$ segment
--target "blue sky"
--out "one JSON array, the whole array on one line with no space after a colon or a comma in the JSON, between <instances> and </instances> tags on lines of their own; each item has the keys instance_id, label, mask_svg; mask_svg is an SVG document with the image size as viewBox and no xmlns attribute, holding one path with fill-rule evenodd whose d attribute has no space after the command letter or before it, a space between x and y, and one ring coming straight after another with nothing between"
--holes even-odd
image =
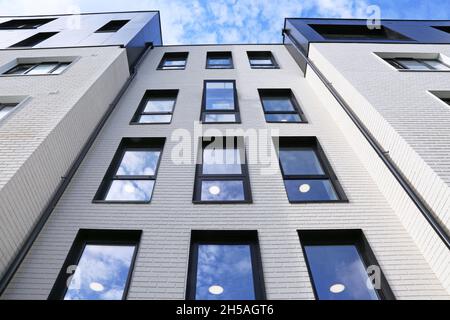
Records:
<instances>
[{"instance_id":1,"label":"blue sky","mask_svg":"<svg viewBox=\"0 0 450 320\"><path fill-rule=\"evenodd\" d=\"M327 17L364 18L372 13L367 11L369 6L376 5L381 9L381 18L420 19L450 19L450 0L298 0L168 0L94 0L0 0L0 15L43 14L54 13L115 11L138 10L161 10L163 38L165 44L224 43L272 43L281 41L281 31L285 17Z\"/></svg>"}]
</instances>

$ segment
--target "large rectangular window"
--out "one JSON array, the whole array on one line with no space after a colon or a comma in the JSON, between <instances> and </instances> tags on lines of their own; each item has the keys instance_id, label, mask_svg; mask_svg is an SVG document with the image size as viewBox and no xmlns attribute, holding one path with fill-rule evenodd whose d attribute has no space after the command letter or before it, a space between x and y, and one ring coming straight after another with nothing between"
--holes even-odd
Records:
<instances>
[{"instance_id":1,"label":"large rectangular window","mask_svg":"<svg viewBox=\"0 0 450 320\"><path fill-rule=\"evenodd\" d=\"M187 294L186 298L190 300L265 300L265 295L263 275L257 232L253 231L193 231L191 239L191 249L188 275Z\"/></svg>"},{"instance_id":2,"label":"large rectangular window","mask_svg":"<svg viewBox=\"0 0 450 320\"><path fill-rule=\"evenodd\" d=\"M404 70L425 71L450 71L450 67L438 59L431 59L409 58L387 58L384 60L394 67L399 70Z\"/></svg>"},{"instance_id":3,"label":"large rectangular window","mask_svg":"<svg viewBox=\"0 0 450 320\"><path fill-rule=\"evenodd\" d=\"M118 230L93 230L81 229L78 233L56 281L50 294L48 299L55 300L122 300L126 299L127 292L129 287L134 263L142 231Z\"/></svg>"},{"instance_id":4,"label":"large rectangular window","mask_svg":"<svg viewBox=\"0 0 450 320\"><path fill-rule=\"evenodd\" d=\"M159 70L184 70L186 66L188 56L188 52L172 52L168 53L165 53L158 67Z\"/></svg>"},{"instance_id":5,"label":"large rectangular window","mask_svg":"<svg viewBox=\"0 0 450 320\"><path fill-rule=\"evenodd\" d=\"M178 94L178 90L147 90L138 108L137 113L133 116L132 124L167 124L171 122Z\"/></svg>"},{"instance_id":6,"label":"large rectangular window","mask_svg":"<svg viewBox=\"0 0 450 320\"><path fill-rule=\"evenodd\" d=\"M375 28L371 29L366 25L359 25L349 24L345 25L341 24L310 24L309 26L323 37L326 39L341 40L392 40L401 41L410 40L409 38L384 26L380 26L380 28Z\"/></svg>"},{"instance_id":7,"label":"large rectangular window","mask_svg":"<svg viewBox=\"0 0 450 320\"><path fill-rule=\"evenodd\" d=\"M298 103L290 89L259 89L260 98L264 110L265 116L267 122L271 122L294 123L307 122L302 112Z\"/></svg>"},{"instance_id":8,"label":"large rectangular window","mask_svg":"<svg viewBox=\"0 0 450 320\"><path fill-rule=\"evenodd\" d=\"M44 41L57 34L59 32L41 32L43 33L38 33L32 36L13 45L10 47L33 47Z\"/></svg>"},{"instance_id":9,"label":"large rectangular window","mask_svg":"<svg viewBox=\"0 0 450 320\"><path fill-rule=\"evenodd\" d=\"M3 74L7 75L56 75L60 74L68 68L71 63L69 62L43 62L41 63L31 63L21 64L23 63L17 65Z\"/></svg>"},{"instance_id":10,"label":"large rectangular window","mask_svg":"<svg viewBox=\"0 0 450 320\"><path fill-rule=\"evenodd\" d=\"M298 231L308 269L316 298L320 300L367 300L394 299L394 296L364 235L361 230L310 230L306 231Z\"/></svg>"},{"instance_id":11,"label":"large rectangular window","mask_svg":"<svg viewBox=\"0 0 450 320\"><path fill-rule=\"evenodd\" d=\"M152 196L164 143L164 138L124 138L121 143L93 201L107 202L150 203Z\"/></svg>"},{"instance_id":12,"label":"large rectangular window","mask_svg":"<svg viewBox=\"0 0 450 320\"><path fill-rule=\"evenodd\" d=\"M215 137L211 138L203 138L196 171L196 177L194 195L194 203L248 203L252 201L251 197L250 184L246 159L244 142L243 138L237 137Z\"/></svg>"},{"instance_id":13,"label":"large rectangular window","mask_svg":"<svg viewBox=\"0 0 450 320\"><path fill-rule=\"evenodd\" d=\"M208 52L207 55L207 66L205 66L209 69L232 69L233 67L232 55L231 52Z\"/></svg>"},{"instance_id":14,"label":"large rectangular window","mask_svg":"<svg viewBox=\"0 0 450 320\"><path fill-rule=\"evenodd\" d=\"M248 51L247 54L249 59L250 65L252 69L271 69L278 68L278 64L276 63L275 59L270 51Z\"/></svg>"},{"instance_id":15,"label":"large rectangular window","mask_svg":"<svg viewBox=\"0 0 450 320\"><path fill-rule=\"evenodd\" d=\"M281 137L279 143L279 148L278 152L280 163L288 198L291 203L340 201L346 200L344 193L327 159L316 138L312 137Z\"/></svg>"},{"instance_id":16,"label":"large rectangular window","mask_svg":"<svg viewBox=\"0 0 450 320\"><path fill-rule=\"evenodd\" d=\"M1 103L0 101L0 120L1 120L7 116L10 112L12 112L17 105L16 103Z\"/></svg>"},{"instance_id":17,"label":"large rectangular window","mask_svg":"<svg viewBox=\"0 0 450 320\"><path fill-rule=\"evenodd\" d=\"M238 101L236 88L236 84L234 80L208 80L204 82L204 89L202 107L201 121L204 123L236 123L240 122L240 117L238 105Z\"/></svg>"},{"instance_id":18,"label":"large rectangular window","mask_svg":"<svg viewBox=\"0 0 450 320\"><path fill-rule=\"evenodd\" d=\"M16 19L10 20L0 24L0 29L35 29L41 26L54 20L56 19L54 18L50 18L46 19Z\"/></svg>"},{"instance_id":19,"label":"large rectangular window","mask_svg":"<svg viewBox=\"0 0 450 320\"><path fill-rule=\"evenodd\" d=\"M97 30L96 33L113 33L118 31L119 30L129 22L129 20L112 20Z\"/></svg>"}]
</instances>

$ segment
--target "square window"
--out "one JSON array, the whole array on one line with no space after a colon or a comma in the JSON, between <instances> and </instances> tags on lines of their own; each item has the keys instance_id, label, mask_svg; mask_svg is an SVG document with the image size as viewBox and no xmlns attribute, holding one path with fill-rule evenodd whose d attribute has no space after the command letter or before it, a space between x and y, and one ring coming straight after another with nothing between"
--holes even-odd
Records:
<instances>
[{"instance_id":1,"label":"square window","mask_svg":"<svg viewBox=\"0 0 450 320\"><path fill-rule=\"evenodd\" d=\"M225 123L238 122L240 121L239 110L237 100L237 94L235 81L231 80L208 80L204 82L204 88L201 120L205 123Z\"/></svg>"},{"instance_id":2,"label":"square window","mask_svg":"<svg viewBox=\"0 0 450 320\"><path fill-rule=\"evenodd\" d=\"M113 33L118 31L130 21L128 20L113 20L109 22L96 31L96 33Z\"/></svg>"},{"instance_id":3,"label":"square window","mask_svg":"<svg viewBox=\"0 0 450 320\"><path fill-rule=\"evenodd\" d=\"M265 115L266 122L294 123L307 122L300 108L298 103L290 89L258 89L261 101Z\"/></svg>"},{"instance_id":4,"label":"square window","mask_svg":"<svg viewBox=\"0 0 450 320\"><path fill-rule=\"evenodd\" d=\"M207 55L207 66L205 66L209 69L232 69L233 67L232 57L231 52L208 52Z\"/></svg>"},{"instance_id":5,"label":"square window","mask_svg":"<svg viewBox=\"0 0 450 320\"><path fill-rule=\"evenodd\" d=\"M271 52L269 51L248 51L247 54L249 59L250 65L252 69L271 69L278 68L278 66Z\"/></svg>"},{"instance_id":6,"label":"square window","mask_svg":"<svg viewBox=\"0 0 450 320\"><path fill-rule=\"evenodd\" d=\"M147 90L130 124L167 124L171 123L174 110L178 94L178 90Z\"/></svg>"},{"instance_id":7,"label":"square window","mask_svg":"<svg viewBox=\"0 0 450 320\"><path fill-rule=\"evenodd\" d=\"M165 53L158 67L159 70L183 70L185 69L188 56L188 52L173 52L169 53Z\"/></svg>"}]
</instances>

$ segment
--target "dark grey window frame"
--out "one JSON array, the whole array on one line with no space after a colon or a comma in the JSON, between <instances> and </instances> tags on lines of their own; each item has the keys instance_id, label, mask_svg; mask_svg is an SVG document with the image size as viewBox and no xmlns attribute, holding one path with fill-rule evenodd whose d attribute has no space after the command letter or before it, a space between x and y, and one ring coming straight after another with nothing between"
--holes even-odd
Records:
<instances>
[{"instance_id":1,"label":"dark grey window frame","mask_svg":"<svg viewBox=\"0 0 450 320\"><path fill-rule=\"evenodd\" d=\"M165 143L165 138L123 138L119 145L108 169L92 202L102 204L148 204L152 202L154 189L156 186L157 176L158 174ZM116 173L119 168L126 151L160 151L160 156L157 163L154 175L143 176L139 175L125 176L117 176ZM116 180L142 180L146 181L150 180L155 181L151 199L148 201L113 200L105 200L112 184Z\"/></svg>"},{"instance_id":2,"label":"dark grey window frame","mask_svg":"<svg viewBox=\"0 0 450 320\"><path fill-rule=\"evenodd\" d=\"M194 187L193 198L193 204L248 204L253 202L246 154L245 142L243 137L200 137L199 142L198 159L201 159L201 162L196 164L196 170ZM223 175L217 174L203 174L203 152L206 146L214 142L214 138L223 138L223 147L227 147L227 139L233 139L234 148L240 152L241 166L241 174L227 174ZM242 180L243 184L244 200L234 201L205 201L201 200L201 193L202 181L233 181L235 180Z\"/></svg>"},{"instance_id":3,"label":"dark grey window frame","mask_svg":"<svg viewBox=\"0 0 450 320\"><path fill-rule=\"evenodd\" d=\"M379 266L381 271L381 289L375 289L380 300L395 300L395 296L392 291L376 258L362 230L360 229L353 229L335 230L323 229L321 230L297 230L305 261L312 286L316 300L319 300L307 255L306 253L305 246L336 245L354 245L357 249L360 255L362 261L366 268L369 266L374 265Z\"/></svg>"},{"instance_id":4,"label":"dark grey window frame","mask_svg":"<svg viewBox=\"0 0 450 320\"><path fill-rule=\"evenodd\" d=\"M251 69L278 69L280 68L272 52L273 51L247 51L247 54L249 62ZM262 57L266 57L272 61L272 65L270 66L269 66L265 64L252 64L251 59L252 61L252 56L256 57L257 56Z\"/></svg>"},{"instance_id":5,"label":"dark grey window frame","mask_svg":"<svg viewBox=\"0 0 450 320\"><path fill-rule=\"evenodd\" d=\"M231 244L245 244L250 246L251 254L252 269L255 297L256 300L266 300L266 295L263 268L258 237L258 232L254 230L191 230L191 237L189 261L187 284L186 291L186 300L195 300L196 294L196 290L198 259L198 249L199 245L210 244L224 245Z\"/></svg>"},{"instance_id":6,"label":"dark grey window frame","mask_svg":"<svg viewBox=\"0 0 450 320\"><path fill-rule=\"evenodd\" d=\"M128 293L139 248L142 232L141 230L106 230L80 229L78 232L64 263L60 271L52 289L48 297L48 300L63 300L68 288L67 287L68 278L74 274L67 274L68 266L78 265L86 246L91 244L100 245L135 246L133 257L129 269L127 280L124 289L122 300L126 300Z\"/></svg>"},{"instance_id":7,"label":"dark grey window frame","mask_svg":"<svg viewBox=\"0 0 450 320\"><path fill-rule=\"evenodd\" d=\"M63 65L67 65L66 69L64 71L68 69L73 62L64 62L50 61L46 61L48 62L30 63L21 63L17 64L13 67L1 75L20 76L30 75L28 73L40 65L45 64L56 64L56 68L55 66L49 73L43 74L33 74L29 76L46 75L59 75L62 73L55 74L51 73L53 72ZM14 74L9 72L11 72L23 65L30 65L31 67L21 74Z\"/></svg>"},{"instance_id":8,"label":"dark grey window frame","mask_svg":"<svg viewBox=\"0 0 450 320\"><path fill-rule=\"evenodd\" d=\"M316 137L305 137L279 137L279 149L287 149L289 148L295 150L305 148L314 150L324 172L324 175L288 175L284 173L279 154L278 153L279 164L283 179L283 183L286 180L322 180L326 179L330 181L339 200L316 200L298 201L290 200L289 197L287 188L285 187L287 197L289 202L293 204L318 203L348 203L349 201L325 153Z\"/></svg>"},{"instance_id":9,"label":"dark grey window frame","mask_svg":"<svg viewBox=\"0 0 450 320\"><path fill-rule=\"evenodd\" d=\"M33 47L39 44L44 41L45 41L59 33L57 32L41 32L33 35L10 46L10 48Z\"/></svg>"},{"instance_id":10,"label":"dark grey window frame","mask_svg":"<svg viewBox=\"0 0 450 320\"><path fill-rule=\"evenodd\" d=\"M241 119L239 105L237 89L236 80L229 80L225 79L223 80L204 80L203 87L201 114L200 121L204 124L241 124ZM233 83L234 110L207 110L206 107L207 83L215 83L224 83L226 82ZM207 114L234 114L236 122L224 122L220 121L216 122L205 122L204 119Z\"/></svg>"},{"instance_id":11,"label":"dark grey window frame","mask_svg":"<svg viewBox=\"0 0 450 320\"><path fill-rule=\"evenodd\" d=\"M384 58L385 61L398 70L405 70L421 72L432 71L450 71L450 70L443 70L437 69L435 68L431 65L425 62L430 61L436 61L449 68L450 69L450 66L438 59L432 59L410 58L404 58L398 57L396 58ZM429 68L429 70L423 70L411 69L401 63L398 59L406 60L415 61Z\"/></svg>"},{"instance_id":12,"label":"dark grey window frame","mask_svg":"<svg viewBox=\"0 0 450 320\"><path fill-rule=\"evenodd\" d=\"M55 18L41 18L37 19L12 19L8 21L4 22L0 24L0 30L23 30L36 29L46 24L55 20L57 19ZM30 26L21 28L17 27L20 23L24 24L28 24Z\"/></svg>"},{"instance_id":13,"label":"dark grey window frame","mask_svg":"<svg viewBox=\"0 0 450 320\"><path fill-rule=\"evenodd\" d=\"M232 52L230 51L209 51L208 53L207 51L206 64L206 69L234 69L234 65L233 61ZM225 65L211 65L209 62L210 58L214 58L217 57L225 57L230 59L230 63Z\"/></svg>"},{"instance_id":14,"label":"dark grey window frame","mask_svg":"<svg viewBox=\"0 0 450 320\"><path fill-rule=\"evenodd\" d=\"M258 89L261 104L265 115L270 114L294 114L299 115L300 121L293 122L271 121L266 120L267 123L308 123L307 119L300 106L294 94L291 89ZM289 98L294 107L294 111L266 111L264 105L263 96L271 96L269 95L277 96L284 95L289 96Z\"/></svg>"},{"instance_id":15,"label":"dark grey window frame","mask_svg":"<svg viewBox=\"0 0 450 320\"><path fill-rule=\"evenodd\" d=\"M129 125L166 125L171 123L173 119L178 98L179 90L177 89L154 89L150 90L147 90L144 95ZM144 112L147 103L150 98L157 97L161 97L165 98L169 96L174 96L174 104L172 112ZM141 115L171 115L171 122L165 122L145 123L139 122Z\"/></svg>"},{"instance_id":16,"label":"dark grey window frame","mask_svg":"<svg viewBox=\"0 0 450 320\"><path fill-rule=\"evenodd\" d=\"M122 19L124 20L112 20L107 23L97 30L96 29L95 33L114 33L118 31L126 25L126 24L130 22L130 20Z\"/></svg>"},{"instance_id":17,"label":"dark grey window frame","mask_svg":"<svg viewBox=\"0 0 450 320\"><path fill-rule=\"evenodd\" d=\"M165 52L157 68L157 70L162 70L166 71L175 70L185 70L188 62L189 52ZM165 68L164 65L166 60L169 60L167 59L180 60L184 60L185 62L184 66L183 67Z\"/></svg>"}]
</instances>

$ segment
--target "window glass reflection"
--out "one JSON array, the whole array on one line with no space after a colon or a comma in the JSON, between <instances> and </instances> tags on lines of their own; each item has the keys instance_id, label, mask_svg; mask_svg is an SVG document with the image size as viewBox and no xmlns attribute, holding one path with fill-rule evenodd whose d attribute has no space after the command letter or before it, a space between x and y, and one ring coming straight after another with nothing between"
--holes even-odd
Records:
<instances>
[{"instance_id":1,"label":"window glass reflection","mask_svg":"<svg viewBox=\"0 0 450 320\"><path fill-rule=\"evenodd\" d=\"M151 176L155 175L157 167L160 154L160 151L126 151L124 155L121 163L117 173L118 176L130 176L134 175L141 176Z\"/></svg>"},{"instance_id":2,"label":"window glass reflection","mask_svg":"<svg viewBox=\"0 0 450 320\"><path fill-rule=\"evenodd\" d=\"M284 175L323 175L324 173L322 167L314 149L310 148L294 149L295 148L280 149L279 154L281 164L283 171Z\"/></svg>"},{"instance_id":3,"label":"window glass reflection","mask_svg":"<svg viewBox=\"0 0 450 320\"><path fill-rule=\"evenodd\" d=\"M135 246L126 246L96 245L88 244L85 247L75 272L72 278L64 298L66 300L121 300L123 296L135 249Z\"/></svg>"},{"instance_id":4,"label":"window glass reflection","mask_svg":"<svg viewBox=\"0 0 450 320\"><path fill-rule=\"evenodd\" d=\"M335 191L333 186L330 181L325 179L323 180L285 180L285 184L289 200L292 201L327 201L338 200L338 197Z\"/></svg>"},{"instance_id":5,"label":"window glass reflection","mask_svg":"<svg viewBox=\"0 0 450 320\"><path fill-rule=\"evenodd\" d=\"M205 114L204 121L205 123L222 122L229 122L231 123L236 122L236 115L234 114L224 114L208 113L210 114Z\"/></svg>"},{"instance_id":6,"label":"window glass reflection","mask_svg":"<svg viewBox=\"0 0 450 320\"><path fill-rule=\"evenodd\" d=\"M141 115L140 120L139 118L139 123L170 123L172 119L172 115Z\"/></svg>"},{"instance_id":7,"label":"window glass reflection","mask_svg":"<svg viewBox=\"0 0 450 320\"><path fill-rule=\"evenodd\" d=\"M149 99L144 110L144 112L155 113L172 112L173 110L174 105L175 101L173 99L167 98L161 98L157 99L155 98L151 98L153 99Z\"/></svg>"},{"instance_id":8,"label":"window glass reflection","mask_svg":"<svg viewBox=\"0 0 450 320\"><path fill-rule=\"evenodd\" d=\"M201 182L201 201L244 201L245 199L244 188L243 181L226 180L222 181L205 181L205 180Z\"/></svg>"},{"instance_id":9,"label":"window glass reflection","mask_svg":"<svg viewBox=\"0 0 450 320\"><path fill-rule=\"evenodd\" d=\"M40 64L28 72L27 74L30 75L49 74L52 70L56 68L58 64L56 63L42 63Z\"/></svg>"},{"instance_id":10,"label":"window glass reflection","mask_svg":"<svg viewBox=\"0 0 450 320\"><path fill-rule=\"evenodd\" d=\"M310 246L305 246L305 250L318 298L324 300L377 300L379 299L375 290L368 277L365 265L361 259L357 248L353 245L312 245Z\"/></svg>"},{"instance_id":11,"label":"window glass reflection","mask_svg":"<svg viewBox=\"0 0 450 320\"><path fill-rule=\"evenodd\" d=\"M151 199L155 181L153 180L113 180L105 199L107 201L132 201L149 202Z\"/></svg>"},{"instance_id":12,"label":"window glass reflection","mask_svg":"<svg viewBox=\"0 0 450 320\"><path fill-rule=\"evenodd\" d=\"M266 114L265 117L267 122L301 122L302 120L298 114Z\"/></svg>"},{"instance_id":13,"label":"window glass reflection","mask_svg":"<svg viewBox=\"0 0 450 320\"><path fill-rule=\"evenodd\" d=\"M295 111L294 105L289 97L280 97L275 96L271 97L264 97L263 100L263 106L266 112L284 112Z\"/></svg>"},{"instance_id":14,"label":"window glass reflection","mask_svg":"<svg viewBox=\"0 0 450 320\"><path fill-rule=\"evenodd\" d=\"M254 300L255 298L250 246L248 245L208 245L198 245L197 283L196 284L196 300Z\"/></svg>"},{"instance_id":15,"label":"window glass reflection","mask_svg":"<svg viewBox=\"0 0 450 320\"><path fill-rule=\"evenodd\" d=\"M203 174L242 174L241 165L240 152L236 149L226 149L210 148L206 148L203 152Z\"/></svg>"},{"instance_id":16,"label":"window glass reflection","mask_svg":"<svg viewBox=\"0 0 450 320\"><path fill-rule=\"evenodd\" d=\"M231 82L206 82L206 99L205 106L206 110L235 110L234 91L234 84Z\"/></svg>"}]
</instances>

